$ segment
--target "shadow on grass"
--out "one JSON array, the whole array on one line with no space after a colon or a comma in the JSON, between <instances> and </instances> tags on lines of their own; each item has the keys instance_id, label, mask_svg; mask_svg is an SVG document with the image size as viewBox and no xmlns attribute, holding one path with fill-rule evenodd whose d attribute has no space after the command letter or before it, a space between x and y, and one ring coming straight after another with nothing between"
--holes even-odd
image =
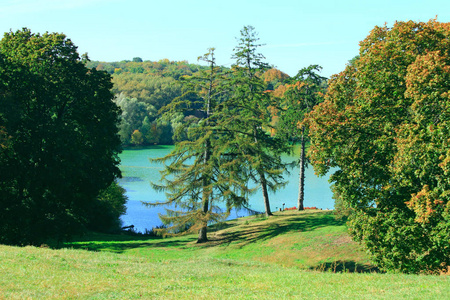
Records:
<instances>
[{"instance_id":1,"label":"shadow on grass","mask_svg":"<svg viewBox=\"0 0 450 300\"><path fill-rule=\"evenodd\" d=\"M210 227L209 233L210 241L199 245L206 248L229 244L233 243L236 247L241 248L249 244L264 241L289 232L302 232L311 231L328 226L342 226L345 222L341 220L337 220L331 213L322 213L300 214L293 212L286 212L281 214L275 215L267 219L262 218L248 219L245 223L233 221L224 223L220 223ZM156 237L121 235L108 235L94 234L70 243L66 243L62 246L79 249L84 249L92 251L108 251L120 253L130 249L145 247L160 247L183 248L188 247L196 240L196 236L164 239Z\"/></svg>"},{"instance_id":2,"label":"shadow on grass","mask_svg":"<svg viewBox=\"0 0 450 300\"><path fill-rule=\"evenodd\" d=\"M364 265L358 264L353 261L336 261L332 262L323 263L317 266L308 268L311 270L323 272L344 273L385 273L373 265Z\"/></svg>"},{"instance_id":3,"label":"shadow on grass","mask_svg":"<svg viewBox=\"0 0 450 300\"><path fill-rule=\"evenodd\" d=\"M159 240L158 242L146 241L125 241L97 242L87 242L72 244L68 244L64 247L68 247L76 249L82 249L92 251L107 251L111 252L120 253L130 249L135 249L143 247L147 248L150 247L158 247L162 248L166 247L177 248L184 248L188 242L192 240L185 240L181 241L170 239L166 240Z\"/></svg>"},{"instance_id":4,"label":"shadow on grass","mask_svg":"<svg viewBox=\"0 0 450 300\"><path fill-rule=\"evenodd\" d=\"M183 238L182 240L166 239L160 237L141 235L117 234L106 234L92 233L88 235L80 237L70 242L67 242L56 248L65 248L82 249L92 251L108 251L117 253L121 253L127 250L144 247L167 247L182 248L188 243L194 240L194 238Z\"/></svg>"},{"instance_id":5,"label":"shadow on grass","mask_svg":"<svg viewBox=\"0 0 450 300\"><path fill-rule=\"evenodd\" d=\"M289 232L302 232L311 231L328 226L341 226L345 224L345 221L337 220L331 213L327 214L307 214L288 213L280 215L276 215L269 218L267 222L260 222L254 225L242 225L237 228L243 228L242 230L221 232L212 238L210 242L203 245L206 247L211 247L224 244L237 243L241 248L252 243L267 240Z\"/></svg>"}]
</instances>

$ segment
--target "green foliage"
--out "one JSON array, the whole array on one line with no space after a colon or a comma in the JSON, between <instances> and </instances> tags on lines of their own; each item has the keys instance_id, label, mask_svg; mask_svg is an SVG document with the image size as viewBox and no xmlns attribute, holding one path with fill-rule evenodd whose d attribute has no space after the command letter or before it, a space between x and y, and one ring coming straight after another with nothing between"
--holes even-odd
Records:
<instances>
[{"instance_id":1,"label":"green foliage","mask_svg":"<svg viewBox=\"0 0 450 300\"><path fill-rule=\"evenodd\" d=\"M126 206L127 198L125 194L125 189L120 186L114 181L109 187L99 192L99 194L95 200L91 202L91 208L87 211L89 212L88 219L88 223L87 227L91 230L102 232L116 232L120 231L122 224L120 217L126 213Z\"/></svg>"},{"instance_id":2,"label":"green foliage","mask_svg":"<svg viewBox=\"0 0 450 300\"><path fill-rule=\"evenodd\" d=\"M363 242L378 264L385 269L412 273L423 272L437 273L447 269L450 264L450 209L448 175L448 161L450 161L449 134L450 117L448 88L450 83L449 25L432 20L427 23L399 22L392 27L375 27L361 45L360 54L352 60L345 70L331 79L325 102L317 106L308 119L312 143L310 153L316 169L322 175L332 167L340 168L333 175L334 189L343 208L350 212L349 221L350 229L356 240Z\"/></svg>"},{"instance_id":3,"label":"green foliage","mask_svg":"<svg viewBox=\"0 0 450 300\"><path fill-rule=\"evenodd\" d=\"M142 133L138 130L136 130L132 133L131 138L131 143L135 145L142 145L144 141L144 137Z\"/></svg>"},{"instance_id":4,"label":"green foliage","mask_svg":"<svg viewBox=\"0 0 450 300\"><path fill-rule=\"evenodd\" d=\"M282 174L285 170L285 166L279 154L287 150L285 140L270 136L268 132L271 128L271 107L276 107L277 105L266 91L264 80L259 75L269 69L268 64L264 62L264 56L256 51L259 47L257 34L252 26L245 26L241 31L241 36L238 40L238 44L234 49L233 57L236 63L232 67L230 78L231 97L225 101L223 115L223 127L228 133L228 146L236 155L235 164L239 165L245 176L261 186L267 216L271 214L268 190L275 191L285 184Z\"/></svg>"},{"instance_id":5,"label":"green foliage","mask_svg":"<svg viewBox=\"0 0 450 300\"><path fill-rule=\"evenodd\" d=\"M218 117L223 109L220 99L222 92L220 85L221 76L220 69L215 66L214 48L200 58L210 64L210 69L190 78L186 81L187 93L176 99L164 108L166 118L175 119L179 116L187 115L186 122L179 123L176 127L175 137L186 134L185 140L176 143L175 148L171 153L158 161L168 163L162 173L162 185L153 184L155 189L166 192L167 201L162 203L147 203L147 205L171 205L171 209L166 209L166 215L159 216L165 225L170 225L167 229L160 230L165 234L199 232L198 242L207 242L207 223L224 220L231 208L236 206L236 199L242 201L239 192L246 189L245 184L235 180L227 166L229 158L223 152L227 152L222 135L223 125ZM228 208L223 213L218 206L220 202Z\"/></svg>"},{"instance_id":6,"label":"green foliage","mask_svg":"<svg viewBox=\"0 0 450 300\"><path fill-rule=\"evenodd\" d=\"M143 135L143 145L164 144L172 144L177 141L187 140L187 133L182 124L191 122L189 113L175 114L163 117L158 111L182 95L187 98L188 94L182 84L183 80L202 71L207 67L196 64L190 64L185 61L175 62L164 59L156 62L144 61L137 57L132 61L110 62L88 61L86 66L100 70L105 71L112 75L114 85L112 90L116 97L115 101L122 110L120 129L119 133L123 146L132 146L131 137L135 130L139 130ZM221 71L226 71L225 67L216 67ZM190 99L195 102L195 99Z\"/></svg>"},{"instance_id":7,"label":"green foliage","mask_svg":"<svg viewBox=\"0 0 450 300\"><path fill-rule=\"evenodd\" d=\"M181 86L176 81L176 80L170 77L162 77L149 74L143 74L122 73L122 74L113 76L113 80L114 86L112 90L118 97L121 94L126 97L131 98L136 98L137 101L147 105L152 105L158 110L169 103L175 98L181 95Z\"/></svg>"},{"instance_id":8,"label":"green foliage","mask_svg":"<svg viewBox=\"0 0 450 300\"><path fill-rule=\"evenodd\" d=\"M307 113L311 111L315 106L323 101L323 96L326 91L325 85L326 81L326 78L316 74L321 71L322 67L315 65L311 65L300 70L295 77L291 78L289 83L285 84L286 89L283 95L282 94L280 117L277 128L277 134L286 135L291 141L296 142L300 140L303 135L302 130L303 125L301 124Z\"/></svg>"},{"instance_id":9,"label":"green foliage","mask_svg":"<svg viewBox=\"0 0 450 300\"><path fill-rule=\"evenodd\" d=\"M33 34L27 28L19 31L6 33L0 43L0 56L2 60L0 67L0 126L3 132L0 153L0 243L23 244L38 244L48 238L62 239L82 230L87 223L86 215L91 203L95 200L100 190L107 188L120 173L118 168L119 160L120 141L117 134L117 126L119 110L112 100L113 96L110 90L112 86L110 77L107 73L87 69L76 51L76 46L62 34L53 33Z\"/></svg>"},{"instance_id":10,"label":"green foliage","mask_svg":"<svg viewBox=\"0 0 450 300\"><path fill-rule=\"evenodd\" d=\"M140 145L143 144L147 145L156 144L161 142L167 144L172 143L172 124L161 122L159 114L154 106L146 103L135 98L130 99L122 93L113 100L120 107L122 111L119 129L119 133L121 140L124 145L136 144ZM137 131L142 133L142 137L137 140L135 135L133 141L133 134Z\"/></svg>"},{"instance_id":11,"label":"green foliage","mask_svg":"<svg viewBox=\"0 0 450 300\"><path fill-rule=\"evenodd\" d=\"M270 106L274 104L271 97L266 93L266 84L259 75L268 69L268 65L262 61L264 57L256 51L258 47L256 34L252 26L243 29L233 57L237 61L229 73L224 76L221 68L216 67L213 49L200 59L208 63L209 69L190 77L185 77L185 93L165 107L164 119L171 121L177 143L174 151L159 161L169 162L162 174L163 184L153 186L166 193L168 201L163 203L148 203L148 205L173 205L176 209L167 209L167 214L161 217L162 221L170 227L163 231L171 233L199 231L198 243L207 240L206 231L208 222L219 221L234 207L246 206L248 193L255 191L247 188L249 179L261 185L266 206L267 215L271 214L268 194L269 190L275 191L284 184L282 173L286 168L279 154L287 148L282 139L270 136ZM227 208L224 215L218 207L218 202ZM185 116L183 121L176 119L181 116Z\"/></svg>"},{"instance_id":12,"label":"green foliage","mask_svg":"<svg viewBox=\"0 0 450 300\"><path fill-rule=\"evenodd\" d=\"M285 85L286 89L283 95L279 120L277 127L277 134L291 141L295 142L300 141L301 151L298 162L300 167L299 170L299 189L297 205L298 210L304 210L304 192L305 168L307 165L307 159L305 155L307 135L306 129L302 122L306 114L312 110L314 106L323 101L323 94L325 90L324 86L327 79L317 74L322 68L317 65L310 65L309 67L301 69L295 77L290 80L290 84Z\"/></svg>"},{"instance_id":13,"label":"green foliage","mask_svg":"<svg viewBox=\"0 0 450 300\"><path fill-rule=\"evenodd\" d=\"M111 62L90 61L86 64L88 68L95 68L98 70L103 70L112 75L117 75L120 73L129 73L133 74L140 73L153 76L172 78L177 80L183 76L190 76L197 72L204 67L194 64L190 64L185 61L176 62L165 59L158 61L143 61L138 56L131 61Z\"/></svg>"}]
</instances>

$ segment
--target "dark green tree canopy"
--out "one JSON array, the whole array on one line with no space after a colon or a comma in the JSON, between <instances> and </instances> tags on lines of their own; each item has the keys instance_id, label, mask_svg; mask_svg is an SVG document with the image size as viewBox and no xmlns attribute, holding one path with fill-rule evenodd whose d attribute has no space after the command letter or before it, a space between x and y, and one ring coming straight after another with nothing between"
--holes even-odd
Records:
<instances>
[{"instance_id":1,"label":"dark green tree canopy","mask_svg":"<svg viewBox=\"0 0 450 300\"><path fill-rule=\"evenodd\" d=\"M6 33L0 44L0 56L2 60L0 67L0 118L2 122L0 126L8 135L8 155L1 155L0 169L0 242L20 244L37 243L49 237L62 238L81 229L88 221L85 216L100 191L107 188L120 173L118 168L120 143L117 133L119 110L113 101L111 77L106 73L84 67L85 63L78 55L76 46L65 35L56 33L35 34L26 28L15 32Z\"/></svg>"}]
</instances>

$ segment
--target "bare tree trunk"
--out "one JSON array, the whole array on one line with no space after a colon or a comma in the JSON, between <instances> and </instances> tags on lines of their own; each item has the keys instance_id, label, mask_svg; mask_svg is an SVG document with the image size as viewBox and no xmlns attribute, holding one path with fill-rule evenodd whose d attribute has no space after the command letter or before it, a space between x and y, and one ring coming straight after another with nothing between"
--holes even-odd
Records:
<instances>
[{"instance_id":1,"label":"bare tree trunk","mask_svg":"<svg viewBox=\"0 0 450 300\"><path fill-rule=\"evenodd\" d=\"M197 243L203 243L208 241L207 236L207 226L203 227L199 230L199 237L197 241Z\"/></svg>"},{"instance_id":2,"label":"bare tree trunk","mask_svg":"<svg viewBox=\"0 0 450 300\"><path fill-rule=\"evenodd\" d=\"M202 226L199 231L199 235L198 238L197 243L203 243L208 241L207 234L207 223L206 221L202 221ZM205 216L208 212L209 206L209 199L205 200L207 201L204 200L203 205L203 213Z\"/></svg>"},{"instance_id":3,"label":"bare tree trunk","mask_svg":"<svg viewBox=\"0 0 450 300\"><path fill-rule=\"evenodd\" d=\"M202 193L202 201L203 205L202 212L202 216L205 220L202 220L202 227L200 228L197 243L202 243L208 241L207 236L207 225L206 216L208 213L211 194L210 187L210 182L211 180L209 175L203 174L203 180L202 184L203 188ZM210 158L210 150L211 146L209 140L205 141L204 162L205 166L209 162Z\"/></svg>"},{"instance_id":4,"label":"bare tree trunk","mask_svg":"<svg viewBox=\"0 0 450 300\"><path fill-rule=\"evenodd\" d=\"M299 176L299 182L298 203L298 210L304 210L304 203L303 205L304 199L304 191L305 171L305 144L304 133L305 129L306 128L302 127L301 144L301 150L299 166L300 167Z\"/></svg>"},{"instance_id":5,"label":"bare tree trunk","mask_svg":"<svg viewBox=\"0 0 450 300\"><path fill-rule=\"evenodd\" d=\"M261 171L262 172L258 172L260 177L262 190L263 192L263 196L265 208L265 213L267 217L268 217L274 214L271 213L269 198L267 187L267 184L264 173Z\"/></svg>"}]
</instances>

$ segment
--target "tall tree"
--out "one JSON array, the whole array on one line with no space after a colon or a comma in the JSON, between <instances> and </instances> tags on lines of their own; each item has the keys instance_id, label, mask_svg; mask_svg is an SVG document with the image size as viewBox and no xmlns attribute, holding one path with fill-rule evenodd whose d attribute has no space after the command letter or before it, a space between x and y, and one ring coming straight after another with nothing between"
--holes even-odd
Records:
<instances>
[{"instance_id":1,"label":"tall tree","mask_svg":"<svg viewBox=\"0 0 450 300\"><path fill-rule=\"evenodd\" d=\"M344 71L332 77L325 100L315 108L308 118L311 141L310 155L316 170L323 175L331 167L339 168L332 176L335 195L343 207L350 211L349 228L355 239L363 243L380 267L409 273L446 271L450 265L450 209L448 177L448 161L450 161L449 134L448 128L450 119L449 108L450 60L449 47L450 27L448 23L431 22L396 22L392 28L376 26L361 44L360 53Z\"/></svg>"},{"instance_id":2,"label":"tall tree","mask_svg":"<svg viewBox=\"0 0 450 300\"><path fill-rule=\"evenodd\" d=\"M0 55L3 59L0 69L0 116L1 122L8 136L8 155L0 155L2 170L0 174L0 243L25 244L38 244L50 237L61 239L82 229L89 221L87 215L97 198L99 191L106 189L120 173L118 168L119 160L120 141L117 134L117 125L119 110L112 100L113 96L110 90L112 86L111 79L107 73L85 68L85 61L80 58L72 41L62 34L55 33L33 34L28 28L14 32L6 33L0 43Z\"/></svg>"},{"instance_id":3,"label":"tall tree","mask_svg":"<svg viewBox=\"0 0 450 300\"><path fill-rule=\"evenodd\" d=\"M188 130L188 140L176 143L175 148L169 155L156 161L168 163L162 174L162 184L152 184L156 189L166 192L167 201L158 203L147 203L147 205L168 205L172 207L166 209L166 215L160 215L161 220L170 227L162 232L166 233L191 232L198 232L198 243L207 242L207 226L209 222L221 220L228 215L230 208L245 200L239 195L245 192L246 186L244 182L237 180L228 173L230 169L227 163L229 156L223 154L228 150L223 145L218 115L221 108L220 100L222 93L220 86L221 75L215 61L214 51L212 47L208 53L198 59L208 63L209 69L204 71L188 80L187 93L176 99L164 108L166 114L182 113L193 116L189 120L196 126L190 126L186 121L179 130ZM228 209L223 212L218 206L219 202Z\"/></svg>"},{"instance_id":4,"label":"tall tree","mask_svg":"<svg viewBox=\"0 0 450 300\"><path fill-rule=\"evenodd\" d=\"M265 89L265 83L261 76L270 66L264 62L264 56L256 51L262 45L258 43L259 39L253 26L245 26L241 31L241 36L238 40L238 44L234 49L233 57L236 62L232 67L230 84L233 88L233 94L227 102L227 118L225 126L233 136L231 137L242 168L248 171L248 177L260 185L263 195L266 216L272 215L270 207L269 190L275 190L285 184L282 174L285 170L285 166L281 159L280 153L285 150L283 141L267 133L271 126L271 118L270 107L276 105Z\"/></svg>"},{"instance_id":5,"label":"tall tree","mask_svg":"<svg viewBox=\"0 0 450 300\"><path fill-rule=\"evenodd\" d=\"M286 91L284 92L281 116L279 123L278 133L285 135L290 139L296 142L300 139L300 157L298 162L299 166L299 186L297 206L298 210L304 210L304 193L306 160L305 151L305 143L307 138L307 134L305 126L302 122L308 112L312 111L313 107L321 102L325 88L326 78L317 74L322 68L317 65L310 65L309 67L301 69L296 76L291 79L291 83L286 85Z\"/></svg>"}]
</instances>

